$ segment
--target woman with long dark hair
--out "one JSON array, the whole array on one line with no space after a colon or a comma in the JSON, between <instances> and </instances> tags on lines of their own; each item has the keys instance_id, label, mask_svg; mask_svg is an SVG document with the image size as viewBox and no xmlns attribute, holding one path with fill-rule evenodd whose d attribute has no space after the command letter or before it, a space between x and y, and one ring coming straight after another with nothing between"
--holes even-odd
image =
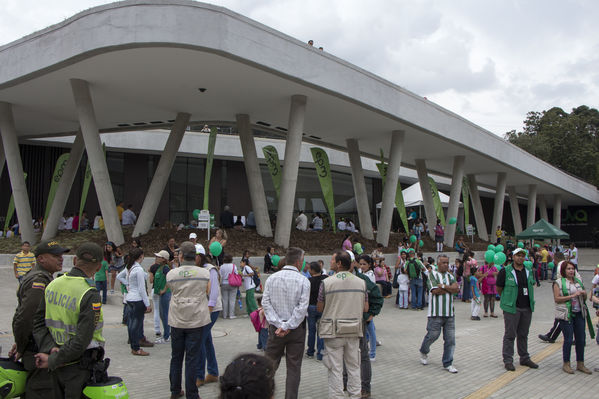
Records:
<instances>
[{"instance_id":1,"label":"woman with long dark hair","mask_svg":"<svg viewBox=\"0 0 599 399\"><path fill-rule=\"evenodd\" d=\"M112 242L108 241L105 245L104 252L104 259L108 262L109 266L108 269L111 275L110 293L114 295L114 286L117 273L121 272L124 267L123 255L120 248Z\"/></svg>"},{"instance_id":2,"label":"woman with long dark hair","mask_svg":"<svg viewBox=\"0 0 599 399\"><path fill-rule=\"evenodd\" d=\"M148 356L149 354L140 348L140 343L143 338L143 330L144 314L151 311L151 307L146 289L145 278L145 272L140 264L144 258L143 250L139 248L133 248L128 255L128 261L125 268L117 277L121 283L125 284L127 288L127 293L125 297L128 309L128 331L132 354L138 356Z\"/></svg>"}]
</instances>

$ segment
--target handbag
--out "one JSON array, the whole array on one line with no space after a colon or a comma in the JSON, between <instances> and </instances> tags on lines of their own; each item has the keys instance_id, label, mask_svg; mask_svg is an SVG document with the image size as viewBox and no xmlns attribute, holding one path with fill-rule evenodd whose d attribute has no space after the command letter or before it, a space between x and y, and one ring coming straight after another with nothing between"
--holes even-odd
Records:
<instances>
[{"instance_id":1,"label":"handbag","mask_svg":"<svg viewBox=\"0 0 599 399\"><path fill-rule=\"evenodd\" d=\"M230 286L235 287L240 287L242 284L242 279L241 275L237 274L235 270L235 269L232 270L234 271L230 273L228 277L228 281Z\"/></svg>"}]
</instances>

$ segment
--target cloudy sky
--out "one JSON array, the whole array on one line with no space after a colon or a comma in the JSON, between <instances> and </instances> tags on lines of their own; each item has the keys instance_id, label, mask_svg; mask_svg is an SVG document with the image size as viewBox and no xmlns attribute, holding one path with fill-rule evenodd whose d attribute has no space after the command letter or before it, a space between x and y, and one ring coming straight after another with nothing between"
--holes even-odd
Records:
<instances>
[{"instance_id":1,"label":"cloudy sky","mask_svg":"<svg viewBox=\"0 0 599 399\"><path fill-rule=\"evenodd\" d=\"M316 46L323 46L326 51L368 70L433 101L499 135L513 129L520 130L527 111L541 111L558 105L568 111L581 104L597 108L599 103L599 2L594 0L425 0L212 0L213 4L221 5L301 40L313 39ZM1 0L0 27L0 44L4 44L67 18L83 9L110 2L99 0Z\"/></svg>"}]
</instances>

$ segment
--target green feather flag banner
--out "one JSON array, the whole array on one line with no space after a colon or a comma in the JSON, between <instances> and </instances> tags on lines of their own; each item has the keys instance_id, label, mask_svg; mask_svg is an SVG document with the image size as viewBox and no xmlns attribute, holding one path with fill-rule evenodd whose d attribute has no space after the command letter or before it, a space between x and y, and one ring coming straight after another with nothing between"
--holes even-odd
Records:
<instances>
[{"instance_id":1,"label":"green feather flag banner","mask_svg":"<svg viewBox=\"0 0 599 399\"><path fill-rule=\"evenodd\" d=\"M5 221L4 230L4 231L8 231L10 226L10 222L13 216L15 211L14 197L12 194L11 196L7 213ZM24 173L24 178L26 181L27 175L27 173Z\"/></svg>"},{"instance_id":2,"label":"green feather flag banner","mask_svg":"<svg viewBox=\"0 0 599 399\"><path fill-rule=\"evenodd\" d=\"M208 146L207 159L205 173L204 185L203 208L201 209L208 210L209 208L209 195L211 175L213 164L215 147L217 132L217 128L213 126L210 130Z\"/></svg>"},{"instance_id":3,"label":"green feather flag banner","mask_svg":"<svg viewBox=\"0 0 599 399\"><path fill-rule=\"evenodd\" d=\"M65 153L60 156L56 162L55 167L47 200L44 217L44 224L46 223L52 204L56 194L57 189L70 155L69 153Z\"/></svg>"},{"instance_id":4,"label":"green feather flag banner","mask_svg":"<svg viewBox=\"0 0 599 399\"><path fill-rule=\"evenodd\" d=\"M336 232L334 196L333 191L332 179L329 160L327 154L322 148L311 148L312 157L314 161L316 172L318 176L325 202L327 206L332 223L333 230Z\"/></svg>"},{"instance_id":5,"label":"green feather flag banner","mask_svg":"<svg viewBox=\"0 0 599 399\"><path fill-rule=\"evenodd\" d=\"M88 157L85 173L84 181L81 198L80 203L79 214L78 231L80 231L82 219L82 213L83 213L92 179L91 167L90 166L89 158ZM104 142L102 145L104 156L106 156L106 146Z\"/></svg>"},{"instance_id":6,"label":"green feather flag banner","mask_svg":"<svg viewBox=\"0 0 599 399\"><path fill-rule=\"evenodd\" d=\"M470 208L469 201L469 182L467 177L463 177L462 188L462 198L464 214L464 220L465 226L469 226L469 206Z\"/></svg>"},{"instance_id":7,"label":"green feather flag banner","mask_svg":"<svg viewBox=\"0 0 599 399\"><path fill-rule=\"evenodd\" d=\"M445 218L443 209L436 184L434 180L429 176L429 182L433 199L434 206L437 217L441 222L441 225L445 226ZM437 221L432 221L433 223L432 225L430 220L429 222L429 226L433 225Z\"/></svg>"},{"instance_id":8,"label":"green feather flag banner","mask_svg":"<svg viewBox=\"0 0 599 399\"><path fill-rule=\"evenodd\" d=\"M406 233L409 233L409 228L405 204L402 191L400 182L398 181L395 199L395 203L396 209L399 215ZM382 179L382 183L383 189L385 184L387 173L387 165L384 160L383 150L381 148L381 162L376 164Z\"/></svg>"},{"instance_id":9,"label":"green feather flag banner","mask_svg":"<svg viewBox=\"0 0 599 399\"><path fill-rule=\"evenodd\" d=\"M278 200L280 193L281 182L282 176L282 172L279 158L277 150L274 146L271 145L263 147L263 151L267 165L269 171L272 179L276 194Z\"/></svg>"}]
</instances>

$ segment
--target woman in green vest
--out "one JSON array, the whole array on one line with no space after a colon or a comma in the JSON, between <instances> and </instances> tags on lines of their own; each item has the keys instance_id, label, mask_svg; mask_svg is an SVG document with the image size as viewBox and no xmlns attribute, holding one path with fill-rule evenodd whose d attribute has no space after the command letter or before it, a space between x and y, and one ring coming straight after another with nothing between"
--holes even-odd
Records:
<instances>
[{"instance_id":1,"label":"woman in green vest","mask_svg":"<svg viewBox=\"0 0 599 399\"><path fill-rule=\"evenodd\" d=\"M556 319L560 319L560 324L564 336L563 347L563 371L569 374L575 374L570 365L570 358L573 334L575 338L575 344L577 364L576 370L580 371L586 374L591 374L591 371L585 367L584 363L585 331L585 320L588 316L588 310L585 303L587 295L581 280L576 277L576 269L574 263L565 260L560 270L561 278L558 278L553 285L553 292L556 305ZM590 324L589 328L592 338L594 336L592 324Z\"/></svg>"}]
</instances>

